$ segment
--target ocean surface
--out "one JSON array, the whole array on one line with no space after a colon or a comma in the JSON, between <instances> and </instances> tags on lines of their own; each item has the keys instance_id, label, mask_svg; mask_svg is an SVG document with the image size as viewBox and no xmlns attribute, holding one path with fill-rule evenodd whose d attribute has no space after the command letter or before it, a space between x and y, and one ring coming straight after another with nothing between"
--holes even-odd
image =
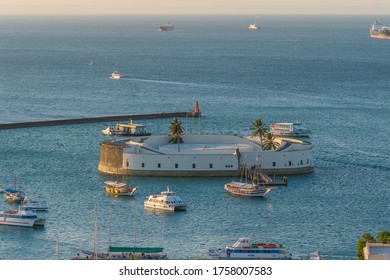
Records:
<instances>
[{"instance_id":1,"label":"ocean surface","mask_svg":"<svg viewBox=\"0 0 390 280\"><path fill-rule=\"evenodd\" d=\"M175 25L174 32L157 32L157 27L169 19L162 16L70 17L1 17L0 22L0 123L5 123L128 114L154 113L192 110L198 99L202 115L200 127L190 121L189 130L206 134L249 134L252 121L260 116L266 123L300 121L313 131L312 138L315 168L313 173L289 177L289 186L274 189L266 199L248 199L231 196L223 190L223 184L234 178L151 178L135 177L128 180L140 187L134 198L108 197L103 190L103 181L114 178L98 172L99 142L108 139L100 131L115 122L5 130L0 130L0 185L14 188L14 177L20 178L23 191L31 198L49 204L49 212L39 214L47 219L43 229L28 229L0 226L0 259L55 259L58 239L60 259L69 259L83 249L92 250L94 231L94 204L97 210L98 237L97 244L99 251L106 251L108 244L119 246L162 246L170 259L205 258L207 248L220 248L233 243L241 236L250 236L254 241L284 244L296 258L318 250L324 259L356 259L356 244L362 233L390 230L390 145L390 40L369 39L369 27L376 16L283 16L263 16L255 18L247 16L175 16L170 18ZM144 210L143 202L149 194L161 192L168 187L178 193L188 204L187 212L169 214ZM140 121L154 134L167 134L170 119ZM0 211L18 207L0 199ZM109 78L113 71L122 72L123 80L113 80ZM248 30L247 26L255 21L262 28L256 31ZM390 25L388 16L380 19Z\"/></svg>"}]
</instances>

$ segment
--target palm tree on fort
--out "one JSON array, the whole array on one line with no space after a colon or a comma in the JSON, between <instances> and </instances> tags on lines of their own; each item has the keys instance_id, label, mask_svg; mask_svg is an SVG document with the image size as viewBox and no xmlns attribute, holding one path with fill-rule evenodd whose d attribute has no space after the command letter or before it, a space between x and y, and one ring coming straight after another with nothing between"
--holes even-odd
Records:
<instances>
[{"instance_id":1,"label":"palm tree on fort","mask_svg":"<svg viewBox=\"0 0 390 280\"><path fill-rule=\"evenodd\" d=\"M169 130L169 134L171 137L169 143L177 143L178 145L178 152L180 152L180 148L179 144L182 143L184 143L182 136L183 131L181 123L182 122L175 117L174 117L172 122L170 123Z\"/></svg>"},{"instance_id":2,"label":"palm tree on fort","mask_svg":"<svg viewBox=\"0 0 390 280\"><path fill-rule=\"evenodd\" d=\"M253 138L257 136L259 136L260 140L262 144L262 149L263 147L263 139L265 136L267 132L267 129L265 124L261 118L257 118L256 120L252 122L252 125L250 129L252 132L250 137Z\"/></svg>"},{"instance_id":3,"label":"palm tree on fort","mask_svg":"<svg viewBox=\"0 0 390 280\"><path fill-rule=\"evenodd\" d=\"M277 149L280 145L280 143L275 141L275 137L270 133L272 132L267 132L267 133L263 139L262 140L262 146L263 150L273 150Z\"/></svg>"}]
</instances>

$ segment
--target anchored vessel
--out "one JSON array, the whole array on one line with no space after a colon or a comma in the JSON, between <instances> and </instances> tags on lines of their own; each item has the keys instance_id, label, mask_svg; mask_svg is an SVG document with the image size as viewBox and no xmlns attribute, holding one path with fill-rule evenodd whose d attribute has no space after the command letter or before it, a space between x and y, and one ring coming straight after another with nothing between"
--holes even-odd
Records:
<instances>
[{"instance_id":1,"label":"anchored vessel","mask_svg":"<svg viewBox=\"0 0 390 280\"><path fill-rule=\"evenodd\" d=\"M160 32L165 31L173 31L174 29L174 25L170 20L164 25L162 25L158 27L158 31Z\"/></svg>"},{"instance_id":2,"label":"anchored vessel","mask_svg":"<svg viewBox=\"0 0 390 280\"><path fill-rule=\"evenodd\" d=\"M19 206L19 210L15 210L1 211L0 214L0 224L7 225L25 227L44 226L45 222L45 219L42 219L38 218L36 212L31 209L30 207L26 206Z\"/></svg>"},{"instance_id":3,"label":"anchored vessel","mask_svg":"<svg viewBox=\"0 0 390 280\"><path fill-rule=\"evenodd\" d=\"M15 203L22 203L24 200L26 196L25 193L20 190L11 189L7 189L5 190L4 191L4 197L8 202Z\"/></svg>"},{"instance_id":4,"label":"anchored vessel","mask_svg":"<svg viewBox=\"0 0 390 280\"><path fill-rule=\"evenodd\" d=\"M107 181L105 182L104 183L104 189L108 194L116 196L133 196L135 192L138 188L129 186L128 184L115 181Z\"/></svg>"},{"instance_id":5,"label":"anchored vessel","mask_svg":"<svg viewBox=\"0 0 390 280\"><path fill-rule=\"evenodd\" d=\"M167 190L162 192L159 194L150 195L147 201L144 202L144 207L147 208L164 210L171 211L186 210L186 205L180 197L178 196L173 192L167 188Z\"/></svg>"},{"instance_id":6,"label":"anchored vessel","mask_svg":"<svg viewBox=\"0 0 390 280\"><path fill-rule=\"evenodd\" d=\"M144 125L140 124L134 124L131 119L129 124L117 124L116 126L112 127L108 127L104 130L102 130L102 133L109 136L115 135L124 136L129 136L133 137L138 136L150 136L151 134L152 133L146 131Z\"/></svg>"},{"instance_id":7,"label":"anchored vessel","mask_svg":"<svg viewBox=\"0 0 390 280\"><path fill-rule=\"evenodd\" d=\"M370 36L371 38L384 39L390 39L390 26L383 26L383 24L378 20L376 20L374 24L371 25L370 32Z\"/></svg>"},{"instance_id":8,"label":"anchored vessel","mask_svg":"<svg viewBox=\"0 0 390 280\"><path fill-rule=\"evenodd\" d=\"M291 253L282 245L278 245L271 243L252 243L250 239L245 237L241 237L237 242L232 245L227 245L225 250L219 249L210 249L208 252L208 259L252 259L275 260L283 260L292 259Z\"/></svg>"},{"instance_id":9,"label":"anchored vessel","mask_svg":"<svg viewBox=\"0 0 390 280\"><path fill-rule=\"evenodd\" d=\"M255 30L259 29L259 28L256 24L255 22L254 24L250 24L248 27L248 29Z\"/></svg>"},{"instance_id":10,"label":"anchored vessel","mask_svg":"<svg viewBox=\"0 0 390 280\"><path fill-rule=\"evenodd\" d=\"M296 137L309 137L311 133L311 131L303 126L301 122L295 122L293 123L279 123L271 124L270 126L270 130L271 134L275 136Z\"/></svg>"}]
</instances>

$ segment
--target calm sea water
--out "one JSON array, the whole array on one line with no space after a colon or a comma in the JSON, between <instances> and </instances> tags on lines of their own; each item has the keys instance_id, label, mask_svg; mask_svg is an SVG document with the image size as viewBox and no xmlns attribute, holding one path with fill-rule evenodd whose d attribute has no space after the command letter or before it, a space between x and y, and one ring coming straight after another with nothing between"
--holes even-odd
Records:
<instances>
[{"instance_id":1,"label":"calm sea water","mask_svg":"<svg viewBox=\"0 0 390 280\"><path fill-rule=\"evenodd\" d=\"M163 246L171 259L185 259L191 257L205 257L206 249L234 243L240 236L252 236L254 240L285 244L296 258L319 249L324 259L355 259L357 240L364 231L375 233L390 229L388 214L390 210L390 151L388 138L390 134L390 81L390 41L368 38L369 27L374 17L260 17L256 19L262 30L250 31L246 27L254 18L244 17L173 17L174 32L157 32L157 26L168 20L160 16L124 17L5 17L0 20L0 123L111 115L180 111L191 110L198 99L202 111L201 130L202 134L248 134L251 122L259 116L267 123L300 120L315 133L310 139L313 144L315 171L310 174L289 177L289 186L275 189L267 199L246 199L229 196L222 185L233 178L149 178L135 177L130 180L141 187L133 199L120 199L107 196L102 189L103 181L111 178L98 172L99 142L108 139L99 132L112 123L103 123L8 130L0 130L0 185L13 187L13 174L21 178L23 190L32 198L48 203L50 210L42 215L48 220L44 229L24 229L0 226L0 259L54 259L57 239L61 258L69 259L81 249L91 249L93 245L94 203L97 208L98 246L101 251L106 250L109 238L112 245ZM146 211L142 204L148 194L163 191L168 185L188 203L188 212L170 214ZM155 134L166 134L170 120L150 120L142 122ZM121 80L109 80L112 71L120 71L125 77ZM17 208L0 199L0 211ZM390 24L390 17L381 17L382 21Z\"/></svg>"}]
</instances>

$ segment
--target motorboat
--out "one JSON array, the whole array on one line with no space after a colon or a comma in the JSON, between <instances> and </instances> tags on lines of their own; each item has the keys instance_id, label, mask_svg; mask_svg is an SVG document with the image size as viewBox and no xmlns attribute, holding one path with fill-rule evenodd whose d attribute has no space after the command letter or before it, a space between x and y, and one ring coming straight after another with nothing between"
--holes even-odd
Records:
<instances>
[{"instance_id":1,"label":"motorboat","mask_svg":"<svg viewBox=\"0 0 390 280\"><path fill-rule=\"evenodd\" d=\"M295 122L291 123L275 123L270 125L270 133L274 136L295 137L309 137L311 133L311 131L305 127L303 125L301 122Z\"/></svg>"},{"instance_id":2,"label":"motorboat","mask_svg":"<svg viewBox=\"0 0 390 280\"><path fill-rule=\"evenodd\" d=\"M111 74L111 79L121 79L122 76L120 72L116 71Z\"/></svg>"},{"instance_id":3,"label":"motorboat","mask_svg":"<svg viewBox=\"0 0 390 280\"><path fill-rule=\"evenodd\" d=\"M112 127L107 127L106 129L102 130L102 133L108 136L118 135L119 136L127 136L134 137L145 136L149 136L152 134L151 133L145 130L145 126L141 124L136 124L131 121L130 119L130 123L124 124L118 124Z\"/></svg>"},{"instance_id":4,"label":"motorboat","mask_svg":"<svg viewBox=\"0 0 390 280\"><path fill-rule=\"evenodd\" d=\"M135 192L138 188L133 186L134 187L130 186L126 183L115 181L105 181L104 184L104 190L109 194L115 196L133 196Z\"/></svg>"},{"instance_id":5,"label":"motorboat","mask_svg":"<svg viewBox=\"0 0 390 280\"><path fill-rule=\"evenodd\" d=\"M15 203L22 203L24 200L26 196L25 193L20 190L10 189L5 189L4 192L4 197L8 202Z\"/></svg>"},{"instance_id":6,"label":"motorboat","mask_svg":"<svg viewBox=\"0 0 390 280\"><path fill-rule=\"evenodd\" d=\"M148 198L149 199L144 202L144 207L147 208L164 210L171 211L178 211L182 210L182 211L186 210L186 205L180 197L176 195L176 193L167 188L167 190L162 192L160 193L162 194L154 194L149 196Z\"/></svg>"},{"instance_id":7,"label":"motorboat","mask_svg":"<svg viewBox=\"0 0 390 280\"><path fill-rule=\"evenodd\" d=\"M27 196L26 196L22 203L22 205L23 205L30 208L31 210L36 211L48 211L48 206L46 204L38 202L38 201L28 199Z\"/></svg>"},{"instance_id":8,"label":"motorboat","mask_svg":"<svg viewBox=\"0 0 390 280\"><path fill-rule=\"evenodd\" d=\"M227 245L225 249L208 249L208 259L252 259L275 260L285 260L292 259L292 255L283 245L279 245L272 243L259 243L261 242L253 243L248 237L240 237L237 242L232 245Z\"/></svg>"},{"instance_id":9,"label":"motorboat","mask_svg":"<svg viewBox=\"0 0 390 280\"><path fill-rule=\"evenodd\" d=\"M0 211L0 224L5 225L25 227L27 227L44 226L45 222L45 219L38 218L38 217L35 211L33 211L30 207L22 205L21 204L17 210Z\"/></svg>"}]
</instances>

